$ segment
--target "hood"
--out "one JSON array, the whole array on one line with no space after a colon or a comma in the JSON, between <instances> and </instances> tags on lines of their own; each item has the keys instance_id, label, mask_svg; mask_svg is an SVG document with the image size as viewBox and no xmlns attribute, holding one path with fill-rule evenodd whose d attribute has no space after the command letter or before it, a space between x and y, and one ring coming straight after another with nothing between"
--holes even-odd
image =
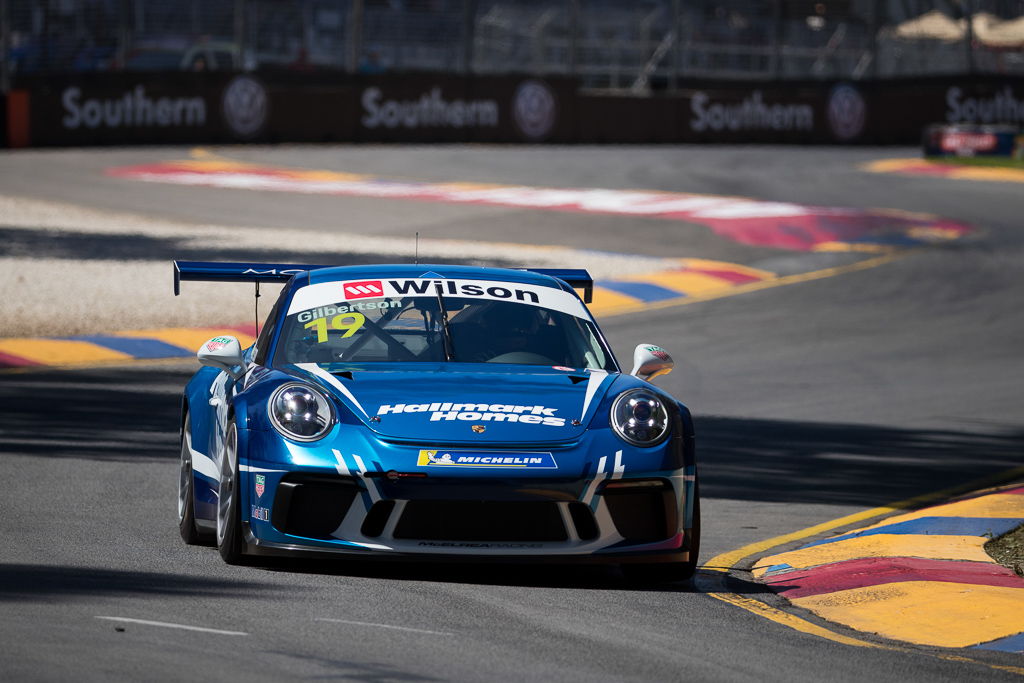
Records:
<instances>
[{"instance_id":1,"label":"hood","mask_svg":"<svg viewBox=\"0 0 1024 683\"><path fill-rule=\"evenodd\" d=\"M296 376L316 383L346 407L370 429L385 438L417 441L425 444L459 442L496 445L511 443L544 443L572 441L584 434L614 377L605 371L575 371L543 367L454 363L408 364L398 367L354 367L332 374L314 364L296 365Z\"/></svg>"}]
</instances>

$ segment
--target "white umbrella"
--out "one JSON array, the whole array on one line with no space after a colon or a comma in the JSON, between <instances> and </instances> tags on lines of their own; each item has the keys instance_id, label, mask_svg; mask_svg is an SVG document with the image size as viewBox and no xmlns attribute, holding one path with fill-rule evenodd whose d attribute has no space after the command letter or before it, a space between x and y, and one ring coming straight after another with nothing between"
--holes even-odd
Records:
<instances>
[{"instance_id":1,"label":"white umbrella","mask_svg":"<svg viewBox=\"0 0 1024 683\"><path fill-rule=\"evenodd\" d=\"M1011 20L1003 20L991 14L985 13L977 13L972 18L972 30L977 41L988 46L997 47L1014 47L1024 45L1024 16Z\"/></svg>"},{"instance_id":2,"label":"white umbrella","mask_svg":"<svg viewBox=\"0 0 1024 683\"><path fill-rule=\"evenodd\" d=\"M910 39L931 39L952 42L964 40L966 28L966 23L963 19L955 20L938 10L932 10L920 16L898 24L895 28L895 35L901 38Z\"/></svg>"}]
</instances>

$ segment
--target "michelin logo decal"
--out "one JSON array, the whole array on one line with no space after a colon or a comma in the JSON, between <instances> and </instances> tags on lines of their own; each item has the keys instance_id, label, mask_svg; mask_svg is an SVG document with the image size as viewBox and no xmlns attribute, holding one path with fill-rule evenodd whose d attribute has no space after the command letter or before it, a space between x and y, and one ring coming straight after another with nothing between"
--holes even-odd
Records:
<instances>
[{"instance_id":1,"label":"michelin logo decal","mask_svg":"<svg viewBox=\"0 0 1024 683\"><path fill-rule=\"evenodd\" d=\"M565 426L565 418L555 416L557 409L537 405L529 406L502 404L436 403L426 404L396 404L381 405L377 412L378 416L390 414L415 413L431 413L430 421L475 421L516 422L523 424L536 424L556 427Z\"/></svg>"},{"instance_id":2,"label":"michelin logo decal","mask_svg":"<svg viewBox=\"0 0 1024 683\"><path fill-rule=\"evenodd\" d=\"M545 469L558 469L553 454L545 452L515 453L463 451L452 451L419 450L417 466L460 467L503 467Z\"/></svg>"}]
</instances>

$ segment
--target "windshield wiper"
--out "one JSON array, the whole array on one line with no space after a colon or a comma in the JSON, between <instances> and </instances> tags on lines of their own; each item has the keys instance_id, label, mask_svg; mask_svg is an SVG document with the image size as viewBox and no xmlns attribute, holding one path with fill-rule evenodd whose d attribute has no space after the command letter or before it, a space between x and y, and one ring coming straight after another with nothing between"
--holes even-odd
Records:
<instances>
[{"instance_id":1,"label":"windshield wiper","mask_svg":"<svg viewBox=\"0 0 1024 683\"><path fill-rule=\"evenodd\" d=\"M449 362L453 361L454 354L447 310L444 301L442 288L440 283L435 283L435 290L437 297L442 323L445 358Z\"/></svg>"}]
</instances>

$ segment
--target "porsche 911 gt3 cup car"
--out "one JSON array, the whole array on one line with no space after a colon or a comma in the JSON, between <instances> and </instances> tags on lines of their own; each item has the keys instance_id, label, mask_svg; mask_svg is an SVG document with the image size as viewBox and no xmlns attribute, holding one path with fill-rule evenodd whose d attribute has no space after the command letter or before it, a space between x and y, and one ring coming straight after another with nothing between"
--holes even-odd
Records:
<instances>
[{"instance_id":1,"label":"porsche 911 gt3 cup car","mask_svg":"<svg viewBox=\"0 0 1024 683\"><path fill-rule=\"evenodd\" d=\"M215 541L225 561L236 564L258 555L617 562L629 576L642 580L678 580L692 576L697 560L700 522L692 421L686 407L646 381L671 370L673 361L661 347L640 344L631 373L623 373L574 286L588 298L594 284L585 270L519 270L454 266L397 265L330 267L302 265L175 262L175 293L181 280L287 281L254 345L246 350L231 335L212 338L197 351L202 367L188 383L182 399L178 525L187 544Z\"/></svg>"}]
</instances>

